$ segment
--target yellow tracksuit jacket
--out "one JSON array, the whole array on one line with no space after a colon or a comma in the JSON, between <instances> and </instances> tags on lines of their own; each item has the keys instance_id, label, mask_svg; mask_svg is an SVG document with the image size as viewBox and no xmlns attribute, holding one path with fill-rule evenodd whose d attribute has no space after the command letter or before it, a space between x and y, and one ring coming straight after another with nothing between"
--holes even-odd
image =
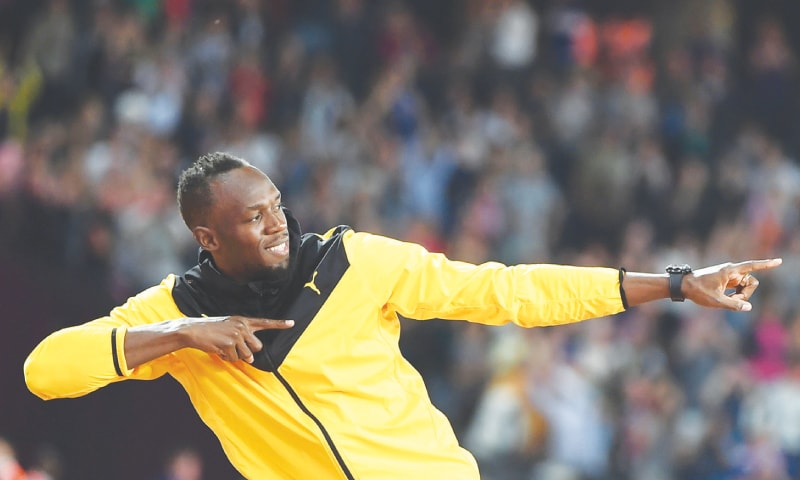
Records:
<instances>
[{"instance_id":1,"label":"yellow tracksuit jacket","mask_svg":"<svg viewBox=\"0 0 800 480\"><path fill-rule=\"evenodd\" d=\"M193 269L182 276L173 276L132 298L105 317L51 334L34 349L23 366L28 389L43 399L81 396L114 382L130 379L154 379L168 373L182 385L203 421L214 431L232 464L248 479L399 479L478 479L476 460L460 446L446 417L431 404L421 376L402 356L398 346L400 328L397 314L416 319L458 319L494 325L512 322L525 327L560 324L618 313L624 309L620 287L621 275L616 269L539 265L506 266L496 263L474 265L450 260L412 244L338 227L323 235L293 235L293 253L299 259L291 281L282 286L237 285L216 271L208 255ZM242 361L232 363L195 349L181 349L133 369L127 367L123 348L127 327L190 316L236 314L295 319L293 329L258 332L265 346L252 365Z\"/></svg>"}]
</instances>

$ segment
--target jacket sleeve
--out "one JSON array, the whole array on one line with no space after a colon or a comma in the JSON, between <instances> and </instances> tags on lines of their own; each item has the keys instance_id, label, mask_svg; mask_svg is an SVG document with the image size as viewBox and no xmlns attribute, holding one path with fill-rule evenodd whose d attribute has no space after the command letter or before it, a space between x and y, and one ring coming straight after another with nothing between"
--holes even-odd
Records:
<instances>
[{"instance_id":1,"label":"jacket sleeve","mask_svg":"<svg viewBox=\"0 0 800 480\"><path fill-rule=\"evenodd\" d=\"M124 344L127 327L158 322L172 318L179 318L183 316L172 301L171 293L174 277L170 276L159 285L146 290L129 300L123 305L112 310L109 315L84 324L67 328L54 332L37 345L29 355L24 364L25 381L30 391L43 399L80 397L94 391L110 383L131 378L147 380L157 378L166 373L171 355L164 356L134 369L128 369L124 353Z\"/></svg>"},{"instance_id":2,"label":"jacket sleeve","mask_svg":"<svg viewBox=\"0 0 800 480\"><path fill-rule=\"evenodd\" d=\"M621 275L618 269L598 267L581 267L545 264L507 266L492 262L476 265L447 259L444 255L427 251L421 246L365 233L347 232L345 244L351 265L365 278L368 286L384 308L414 319L460 319L483 324L500 325L511 322L526 327L564 324L619 313L625 309L620 286Z\"/></svg>"}]
</instances>

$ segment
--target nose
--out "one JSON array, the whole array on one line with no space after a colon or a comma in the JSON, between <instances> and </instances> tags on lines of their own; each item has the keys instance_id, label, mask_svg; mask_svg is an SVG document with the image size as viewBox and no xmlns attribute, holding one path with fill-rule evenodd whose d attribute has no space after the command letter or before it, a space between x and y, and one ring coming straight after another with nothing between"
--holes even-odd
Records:
<instances>
[{"instance_id":1,"label":"nose","mask_svg":"<svg viewBox=\"0 0 800 480\"><path fill-rule=\"evenodd\" d=\"M287 228L286 218L282 211L276 213L272 213L268 214L264 224L266 234L272 234L279 233Z\"/></svg>"}]
</instances>

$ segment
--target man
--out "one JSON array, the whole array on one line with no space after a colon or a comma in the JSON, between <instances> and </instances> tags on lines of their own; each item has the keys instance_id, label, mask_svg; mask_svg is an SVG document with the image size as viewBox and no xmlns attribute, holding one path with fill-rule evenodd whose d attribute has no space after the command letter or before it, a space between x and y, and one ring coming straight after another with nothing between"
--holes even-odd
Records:
<instances>
[{"instance_id":1,"label":"man","mask_svg":"<svg viewBox=\"0 0 800 480\"><path fill-rule=\"evenodd\" d=\"M626 273L622 270L548 265L474 265L453 261L412 244L337 227L323 235L301 234L298 223L282 205L280 192L264 173L230 154L216 153L203 156L180 176L178 198L181 214L201 248L198 265L181 276L170 275L159 285L145 290L101 319L53 333L35 348L24 365L29 390L44 399L81 396L113 382L129 379L155 379L168 372L185 388L200 417L215 432L232 464L248 479L398 479L421 478L474 479L480 477L473 457L459 446L448 420L430 403L422 378L402 356L398 347L399 329L398 314L417 319L459 319L495 325L513 322L525 327L566 323L618 313L628 307L667 297L685 297L701 305L749 311L749 298L759 283L749 272L776 267L781 260L750 261L670 274Z\"/></svg>"}]
</instances>

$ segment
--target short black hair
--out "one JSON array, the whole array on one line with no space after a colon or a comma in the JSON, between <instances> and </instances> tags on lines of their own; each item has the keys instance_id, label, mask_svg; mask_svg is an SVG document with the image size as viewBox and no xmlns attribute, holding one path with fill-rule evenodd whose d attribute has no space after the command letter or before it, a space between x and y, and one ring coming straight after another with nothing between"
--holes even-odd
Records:
<instances>
[{"instance_id":1,"label":"short black hair","mask_svg":"<svg viewBox=\"0 0 800 480\"><path fill-rule=\"evenodd\" d=\"M210 186L211 181L218 176L235 169L250 165L245 160L224 152L213 152L201 156L189 167L182 172L179 179L177 193L177 202L182 217L187 226L191 229L203 222L208 212L212 202L212 194Z\"/></svg>"}]
</instances>

